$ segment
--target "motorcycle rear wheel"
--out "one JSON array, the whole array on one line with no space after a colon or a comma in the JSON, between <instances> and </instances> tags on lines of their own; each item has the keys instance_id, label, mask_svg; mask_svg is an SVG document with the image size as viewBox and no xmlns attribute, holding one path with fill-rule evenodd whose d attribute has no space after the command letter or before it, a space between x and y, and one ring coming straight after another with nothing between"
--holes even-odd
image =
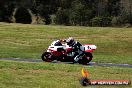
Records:
<instances>
[{"instance_id":1,"label":"motorcycle rear wheel","mask_svg":"<svg viewBox=\"0 0 132 88\"><path fill-rule=\"evenodd\" d=\"M52 62L54 59L53 55L49 52L44 52L41 57L42 60L46 62Z\"/></svg>"}]
</instances>

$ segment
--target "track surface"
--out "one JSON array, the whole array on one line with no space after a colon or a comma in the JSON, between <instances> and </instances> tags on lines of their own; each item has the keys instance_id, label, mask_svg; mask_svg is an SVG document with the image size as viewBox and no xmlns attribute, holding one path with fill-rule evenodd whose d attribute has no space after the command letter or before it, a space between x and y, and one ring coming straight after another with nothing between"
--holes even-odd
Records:
<instances>
[{"instance_id":1,"label":"track surface","mask_svg":"<svg viewBox=\"0 0 132 88\"><path fill-rule=\"evenodd\" d=\"M98 66L109 67L114 66L119 67L123 67L132 68L132 65L126 64L119 64L105 63L99 63L91 62L88 64L84 66ZM2 60L6 61L5 60L13 61L24 62L36 62L34 63L39 62L44 62L40 59L25 59L11 58L1 58L0 60L4 61ZM62 62L54 61L50 63L61 63L70 64L74 64L71 62ZM76 62L76 64L77 64L77 63Z\"/></svg>"}]
</instances>

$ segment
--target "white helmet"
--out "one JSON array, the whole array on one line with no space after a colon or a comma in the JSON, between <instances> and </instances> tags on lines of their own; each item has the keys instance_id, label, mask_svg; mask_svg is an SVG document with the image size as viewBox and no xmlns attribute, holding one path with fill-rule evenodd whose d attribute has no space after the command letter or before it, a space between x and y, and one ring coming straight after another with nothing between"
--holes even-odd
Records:
<instances>
[{"instance_id":1,"label":"white helmet","mask_svg":"<svg viewBox=\"0 0 132 88\"><path fill-rule=\"evenodd\" d=\"M69 37L66 41L67 44L70 45L71 45L75 42L73 37Z\"/></svg>"}]
</instances>

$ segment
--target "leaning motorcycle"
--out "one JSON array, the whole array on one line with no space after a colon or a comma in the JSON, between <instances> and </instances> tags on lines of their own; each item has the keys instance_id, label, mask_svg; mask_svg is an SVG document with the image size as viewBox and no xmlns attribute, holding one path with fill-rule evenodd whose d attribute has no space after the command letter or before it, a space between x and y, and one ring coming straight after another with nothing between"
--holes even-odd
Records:
<instances>
[{"instance_id":1,"label":"leaning motorcycle","mask_svg":"<svg viewBox=\"0 0 132 88\"><path fill-rule=\"evenodd\" d=\"M47 62L51 62L55 60L63 62L74 62L74 58L79 54L75 52L74 53L72 47L69 47L69 46L65 44L61 46L56 46L50 45L47 50L47 51L43 53L41 57L43 61ZM83 45L84 49L83 53L79 59L78 63L81 64L86 64L90 62L92 60L93 56L92 54L93 52L97 47L95 45L89 44L85 44Z\"/></svg>"}]
</instances>

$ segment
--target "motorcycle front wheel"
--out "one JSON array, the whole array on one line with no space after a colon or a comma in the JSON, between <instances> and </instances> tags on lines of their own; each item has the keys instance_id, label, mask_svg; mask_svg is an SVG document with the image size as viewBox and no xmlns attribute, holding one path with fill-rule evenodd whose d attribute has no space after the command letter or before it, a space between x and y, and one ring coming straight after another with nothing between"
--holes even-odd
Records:
<instances>
[{"instance_id":1,"label":"motorcycle front wheel","mask_svg":"<svg viewBox=\"0 0 132 88\"><path fill-rule=\"evenodd\" d=\"M41 57L42 60L46 62L52 62L54 59L53 55L49 52L44 52Z\"/></svg>"},{"instance_id":2,"label":"motorcycle front wheel","mask_svg":"<svg viewBox=\"0 0 132 88\"><path fill-rule=\"evenodd\" d=\"M93 56L92 53L86 53L86 55L87 63L88 63L92 60Z\"/></svg>"},{"instance_id":3,"label":"motorcycle front wheel","mask_svg":"<svg viewBox=\"0 0 132 88\"><path fill-rule=\"evenodd\" d=\"M84 53L86 54L82 57L83 58L79 60L79 64L84 64L85 65L89 63L92 59L93 57L92 53Z\"/></svg>"}]
</instances>

